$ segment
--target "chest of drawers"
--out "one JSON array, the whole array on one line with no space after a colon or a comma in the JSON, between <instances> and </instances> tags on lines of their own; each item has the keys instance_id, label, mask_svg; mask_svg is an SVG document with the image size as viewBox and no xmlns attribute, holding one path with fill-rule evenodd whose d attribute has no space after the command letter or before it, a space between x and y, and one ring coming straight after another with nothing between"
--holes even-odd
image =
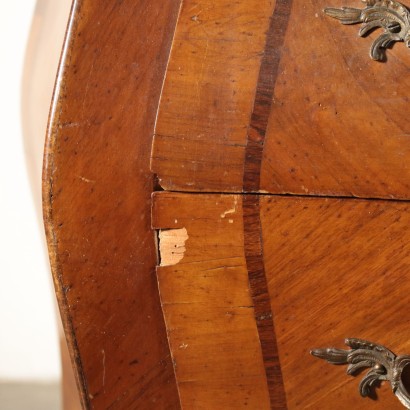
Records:
<instances>
[{"instance_id":1,"label":"chest of drawers","mask_svg":"<svg viewBox=\"0 0 410 410\"><path fill-rule=\"evenodd\" d=\"M385 1L212 0L117 2L101 7L85 0L74 3L56 89L46 147L44 182L45 220L57 294L85 408L290 409L402 408L407 399L407 357L399 356L410 352L409 301L409 267L410 129L408 115L410 51L407 47L407 9L395 2ZM374 25L369 36L357 37L358 29ZM346 375L346 365L357 366L357 378ZM320 358L341 365L336 368Z\"/></svg>"}]
</instances>

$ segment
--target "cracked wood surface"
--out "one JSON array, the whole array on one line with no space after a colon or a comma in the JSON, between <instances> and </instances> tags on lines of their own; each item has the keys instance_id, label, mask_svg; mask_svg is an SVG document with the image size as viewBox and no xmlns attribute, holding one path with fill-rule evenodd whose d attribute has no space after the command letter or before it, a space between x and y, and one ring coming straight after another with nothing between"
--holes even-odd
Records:
<instances>
[{"instance_id":1,"label":"cracked wood surface","mask_svg":"<svg viewBox=\"0 0 410 410\"><path fill-rule=\"evenodd\" d=\"M74 0L55 92L46 144L43 185L44 218L57 297L84 409L179 409L179 401L159 298L155 274L156 254L154 234L150 227L150 199L154 184L153 177L149 170L149 158L156 111L180 1L141 0L105 1Z\"/></svg>"},{"instance_id":2,"label":"cracked wood surface","mask_svg":"<svg viewBox=\"0 0 410 410\"><path fill-rule=\"evenodd\" d=\"M160 230L158 234L159 249L160 261L160 266L170 266L175 265L181 261L184 257L186 249L185 244L189 237L185 228L177 229Z\"/></svg>"},{"instance_id":3,"label":"cracked wood surface","mask_svg":"<svg viewBox=\"0 0 410 410\"><path fill-rule=\"evenodd\" d=\"M160 192L153 197L153 224L156 229L185 227L189 236L184 257L177 265L157 268L161 298L182 406L188 409L204 408L301 409L402 409L387 383L381 385L377 401L361 398L358 392L359 378L347 376L343 367L333 367L312 357L309 349L319 346L341 346L345 337L358 336L387 345L396 352L410 352L410 322L405 313L410 302L408 271L410 264L410 235L407 228L410 223L409 203L379 200L336 199L296 197L284 198L262 195L250 199L243 195L191 194ZM268 309L257 294L251 295L252 280L246 253L254 240L246 230L254 230L253 237L259 236L263 267L267 285ZM280 383L275 383L269 393L277 395L269 403L267 381L262 376L270 358L263 346L263 337L277 338L277 349L286 397L284 402L280 401ZM263 336L257 320L265 320L270 313L275 328ZM249 219L251 212L257 212L261 223L251 225ZM225 210L236 209L231 222L223 217ZM267 314L261 317L260 305Z\"/></svg>"},{"instance_id":4,"label":"cracked wood surface","mask_svg":"<svg viewBox=\"0 0 410 410\"><path fill-rule=\"evenodd\" d=\"M242 191L243 159L247 138L247 132L261 60L265 45L265 36L274 7L274 1L258 0L237 1L221 0L187 0L183 3L177 26L163 90L156 126L152 157L152 171L158 174L161 185L168 190Z\"/></svg>"},{"instance_id":5,"label":"cracked wood surface","mask_svg":"<svg viewBox=\"0 0 410 410\"><path fill-rule=\"evenodd\" d=\"M376 403L362 400L357 393L357 380L347 378L342 370L316 361L307 354L312 347L337 344L346 336L369 337L399 352L409 352L407 322L396 315L409 304L405 272L408 264L407 203L299 198L273 198L257 195L223 195L229 192L286 193L397 198L408 198L410 143L406 111L410 57L401 46L390 51L388 65L376 64L367 59L368 43L351 35L351 29L325 19L321 13L325 1L275 0L256 1L184 0L173 37L180 1L126 0L99 3L77 0L74 6L56 89L46 147L44 182L44 213L56 291L85 409L215 408L294 409L397 408L398 404L385 384ZM164 189L198 192L194 194L158 193L153 196L153 226L170 238L178 230L187 230L177 241L177 256L169 246L158 250L169 255L157 271L161 302L156 281L157 251L150 218L151 194L156 185L149 168L150 150L157 117L150 168ZM199 191L220 192L203 195Z\"/></svg>"},{"instance_id":6,"label":"cracked wood surface","mask_svg":"<svg viewBox=\"0 0 410 410\"><path fill-rule=\"evenodd\" d=\"M161 100L153 147L152 170L157 174L162 187L167 190L213 192L259 192L264 193L410 199L410 124L408 120L410 52L399 44L393 47L386 63L376 63L368 58L368 49L378 32L360 40L351 27L341 25L323 14L324 7L340 6L340 1L271 0L236 2L225 0L211 1L185 0L179 20ZM346 0L343 5L355 7L361 4L357 0Z\"/></svg>"},{"instance_id":7,"label":"cracked wood surface","mask_svg":"<svg viewBox=\"0 0 410 410\"><path fill-rule=\"evenodd\" d=\"M186 249L183 259L175 266L158 266L157 271L161 299L182 407L188 409L270 409L267 383L249 286L243 242L243 221L240 197L215 195L183 195L172 193L156 193L153 198L152 224L155 229L186 229L189 238L185 244Z\"/></svg>"}]
</instances>

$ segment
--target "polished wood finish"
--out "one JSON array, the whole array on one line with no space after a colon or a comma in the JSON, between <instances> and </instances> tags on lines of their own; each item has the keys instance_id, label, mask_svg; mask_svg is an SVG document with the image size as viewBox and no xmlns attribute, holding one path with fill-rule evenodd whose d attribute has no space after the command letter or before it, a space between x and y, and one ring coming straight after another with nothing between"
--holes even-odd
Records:
<instances>
[{"instance_id":1,"label":"polished wood finish","mask_svg":"<svg viewBox=\"0 0 410 410\"><path fill-rule=\"evenodd\" d=\"M81 403L79 395L79 392L74 374L74 369L71 361L70 352L63 332L61 329L60 336L60 350L61 354L62 374L62 386L62 410L81 410Z\"/></svg>"},{"instance_id":2,"label":"polished wood finish","mask_svg":"<svg viewBox=\"0 0 410 410\"><path fill-rule=\"evenodd\" d=\"M249 125L247 132L247 141L245 151L243 177L243 190L246 192L256 192L260 190L260 170L270 114L274 100L274 92L279 70L283 49L286 34L293 2L292 0L276 0L274 9L266 35L265 46L261 62L258 80L256 88L253 107Z\"/></svg>"},{"instance_id":3,"label":"polished wood finish","mask_svg":"<svg viewBox=\"0 0 410 410\"><path fill-rule=\"evenodd\" d=\"M157 106L180 1L138 1L126 0L118 2L81 0L74 2L59 72L47 139L43 183L44 217L55 286L66 335L76 372L83 407L99 409L161 408L179 409L179 400L159 300L155 274L156 254L154 235L150 227L150 196L155 184L149 170L149 156Z\"/></svg>"},{"instance_id":4,"label":"polished wood finish","mask_svg":"<svg viewBox=\"0 0 410 410\"><path fill-rule=\"evenodd\" d=\"M21 110L22 114L22 123L26 162L35 206L38 216L39 225L41 224L42 216L41 181L44 139L55 79L72 1L68 0L37 0L32 20L30 32L26 49L22 82ZM63 410L79 410L81 406L69 353L60 320L58 320L59 326L62 375L61 380Z\"/></svg>"},{"instance_id":5,"label":"polished wood finish","mask_svg":"<svg viewBox=\"0 0 410 410\"><path fill-rule=\"evenodd\" d=\"M409 321L405 313L410 302L410 292L407 272L410 261L410 235L406 228L410 222L410 205L406 203L349 199L293 198L229 195L161 193L154 196L153 221L156 229L186 228L187 236L185 257L176 265L158 268L158 276L163 306L182 402L187 408L246 408L240 398L245 385L250 390L244 373L235 385L235 370L243 372L243 364L251 374L259 358L255 351L250 354L256 327L262 343L268 336L272 343L278 343L279 359L286 396L284 403L280 394L281 381L269 381L271 402L249 402L250 408L327 409L402 409L387 383L381 387L378 400L362 399L358 392L359 377L353 378L345 374L345 367L334 367L311 356L309 350L316 347L335 346L342 348L344 337L360 337L386 345L394 351L405 353L410 351ZM246 278L252 286L252 274L245 250L255 248L256 237L261 237L259 254L263 261L262 273L258 281L266 281L269 307L265 305L264 292L252 295ZM263 311L271 313L276 331L267 331L257 323ZM258 349L266 367L270 360L261 344ZM218 388L235 394L217 395L214 384L216 379ZM261 223L250 223L251 210ZM246 332L237 332L246 324ZM255 396L257 383L252 386ZM232 371L224 372L229 365Z\"/></svg>"},{"instance_id":6,"label":"polished wood finish","mask_svg":"<svg viewBox=\"0 0 410 410\"><path fill-rule=\"evenodd\" d=\"M265 270L265 266L263 246L263 239L261 234L262 226L260 211L260 197L256 195L246 195L241 198L242 203L243 219L243 231L244 238L243 243L249 282L254 308L254 315L257 325L270 396L272 409L281 409L286 408L286 399L283 384L283 380L279 358L274 321L269 292L268 283Z\"/></svg>"},{"instance_id":7,"label":"polished wood finish","mask_svg":"<svg viewBox=\"0 0 410 410\"><path fill-rule=\"evenodd\" d=\"M371 39L357 39L355 30L322 15L323 6L341 6L335 1L270 0L239 2L223 0L183 0L178 19L179 2L122 0L103 8L85 0L75 5L54 104L46 152L45 183L45 214L54 278L85 408L292 409L401 408L387 384L383 385L377 402L361 399L357 391L358 380L345 375L345 369L333 367L308 355L311 348L341 345L345 337L368 338L399 353L410 352L408 322L404 314L410 301L406 269L410 263L408 203L390 199L409 199L410 134L406 116L410 54L400 43L390 50L388 64L373 63L368 56ZM356 0L346 0L345 6L359 6ZM151 160L149 171L150 144L155 129Z\"/></svg>"},{"instance_id":8,"label":"polished wood finish","mask_svg":"<svg viewBox=\"0 0 410 410\"><path fill-rule=\"evenodd\" d=\"M357 36L358 26L343 26L338 22L325 16L322 11L325 6L341 7L340 0L323 0L311 2L294 1L278 77L275 88L275 97L270 117L261 170L261 186L263 190L276 193L288 193L410 199L410 170L408 166L410 159L410 124L408 120L410 52L400 43L388 51L388 62L376 63L369 58L370 46L380 31L364 39ZM364 7L358 0L343 1L343 6ZM301 45L297 39L307 39Z\"/></svg>"},{"instance_id":9,"label":"polished wood finish","mask_svg":"<svg viewBox=\"0 0 410 410\"><path fill-rule=\"evenodd\" d=\"M367 56L375 34L363 39L357 37L357 27L345 26L323 14L323 8L327 6L341 7L340 1L264 0L254 4L236 3L227 11L228 0L218 0L211 9L226 13L209 12L207 1L195 1L195 9L187 2L178 22L175 40L160 106L153 152L152 170L157 173L162 187L169 190L220 192L267 192L277 194L290 194L409 199L410 185L410 127L407 114L408 109L410 54L404 44L397 44L388 52L388 63L376 63ZM344 6L363 7L359 0L345 0Z\"/></svg>"},{"instance_id":10,"label":"polished wood finish","mask_svg":"<svg viewBox=\"0 0 410 410\"><path fill-rule=\"evenodd\" d=\"M247 135L265 42L265 33L269 27L269 20L275 5L272 1L251 0L246 2L223 0L208 0L204 1L184 0L178 22L160 105L156 126L153 150L152 171L158 175L161 186L169 190L242 191L244 150L246 145Z\"/></svg>"},{"instance_id":11,"label":"polished wood finish","mask_svg":"<svg viewBox=\"0 0 410 410\"><path fill-rule=\"evenodd\" d=\"M157 193L153 199L153 228L163 230L176 230L185 228L187 232L186 249L182 261L172 266L161 266L157 268L160 294L181 401L182 408L193 409L237 409L241 408L262 409L270 408L267 382L249 285L243 241L243 219L239 196L223 196L219 195L204 197L196 195L186 196L174 193Z\"/></svg>"},{"instance_id":12,"label":"polished wood finish","mask_svg":"<svg viewBox=\"0 0 410 410\"><path fill-rule=\"evenodd\" d=\"M392 392L389 384L384 384L377 401L361 398L358 391L358 385L365 372L355 379L345 374L346 366L334 367L309 355L309 349L334 346L342 348L345 337L357 337L377 342L403 354L410 351L410 321L406 314L410 301L409 265L410 261L410 234L407 228L410 222L410 205L406 203L347 199L289 198L261 197L262 236L265 267L275 324L281 363L289 409L311 408L318 409L402 409L401 405Z\"/></svg>"}]
</instances>

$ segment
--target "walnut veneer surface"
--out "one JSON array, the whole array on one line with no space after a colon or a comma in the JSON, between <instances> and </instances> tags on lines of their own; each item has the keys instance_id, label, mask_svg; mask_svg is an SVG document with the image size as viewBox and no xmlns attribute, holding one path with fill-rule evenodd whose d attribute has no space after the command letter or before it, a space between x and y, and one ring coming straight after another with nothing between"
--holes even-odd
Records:
<instances>
[{"instance_id":1,"label":"walnut veneer surface","mask_svg":"<svg viewBox=\"0 0 410 410\"><path fill-rule=\"evenodd\" d=\"M80 0L74 2L57 82L46 146L44 180L44 214L54 280L66 334L71 351L84 407L100 409L159 408L179 408L179 402L159 299L155 274L156 256L154 234L150 227L150 197L155 183L149 169L150 148L158 100L180 1L100 1Z\"/></svg>"},{"instance_id":2,"label":"walnut veneer surface","mask_svg":"<svg viewBox=\"0 0 410 410\"><path fill-rule=\"evenodd\" d=\"M388 52L388 63L376 63L369 58L369 49L378 32L365 39L357 37L357 27L343 26L323 13L323 7L364 7L359 0L314 0L212 1L185 0L177 26L160 106L154 142L152 168L164 188L171 190L225 192L258 192L393 198L409 199L410 126L408 121L410 52L403 44L397 44Z\"/></svg>"},{"instance_id":3,"label":"walnut veneer surface","mask_svg":"<svg viewBox=\"0 0 410 410\"><path fill-rule=\"evenodd\" d=\"M153 224L156 229L187 228L186 255L177 265L158 267L158 281L182 405L186 408L226 408L353 409L357 408L400 409L401 405L392 393L389 384L384 384L376 401L362 399L358 392L359 380L346 376L344 367L334 367L309 355L310 348L324 345L340 346L344 337L360 337L387 345L394 351L407 353L410 349L410 319L405 313L410 302L410 284L406 275L410 263L409 204L350 199L292 198L241 195L158 193L153 200ZM262 268L267 282L253 280L255 253L263 262ZM268 292L270 304L259 311L263 292ZM271 404L266 399L266 381L262 377L265 373L269 382ZM257 253L249 252L260 235L260 246ZM261 344L258 349L254 348L258 328ZM275 344L267 344L266 340L277 340ZM270 375L272 366L277 375Z\"/></svg>"},{"instance_id":4,"label":"walnut veneer surface","mask_svg":"<svg viewBox=\"0 0 410 410\"><path fill-rule=\"evenodd\" d=\"M346 337L367 338L400 354L410 353L409 301L409 183L410 135L407 117L410 53L402 43L388 50L387 63L372 62L367 54L375 34L359 39L355 27L344 26L322 14L324 6L364 7L359 0L336 1L262 0L103 1L75 0L54 98L46 147L44 179L44 211L55 285L84 408L95 409L354 409L401 409L388 383L382 383L377 400L362 399L358 392L359 379L347 376L343 367L334 367L309 355L310 348L341 345Z\"/></svg>"}]
</instances>

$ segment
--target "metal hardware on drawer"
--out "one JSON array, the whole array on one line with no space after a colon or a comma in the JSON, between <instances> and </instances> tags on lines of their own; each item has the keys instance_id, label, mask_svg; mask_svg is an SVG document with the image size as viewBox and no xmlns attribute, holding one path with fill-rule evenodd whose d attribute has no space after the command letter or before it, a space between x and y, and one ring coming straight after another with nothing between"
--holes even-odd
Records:
<instances>
[{"instance_id":1,"label":"metal hardware on drawer","mask_svg":"<svg viewBox=\"0 0 410 410\"><path fill-rule=\"evenodd\" d=\"M374 343L359 339L345 339L346 346L350 346L351 350L345 350L334 348L317 349L310 351L313 356L323 359L332 364L339 365L348 364L347 375L353 375L364 368L371 368L360 383L360 393L362 397L372 397L373 393L373 388L381 381L389 381L394 393L403 405L410 410L410 395L407 391L403 383L402 377L405 367L410 365L410 356L397 356L388 349L383 346Z\"/></svg>"},{"instance_id":2,"label":"metal hardware on drawer","mask_svg":"<svg viewBox=\"0 0 410 410\"><path fill-rule=\"evenodd\" d=\"M399 2L390 0L362 0L367 6L364 10L349 7L337 8L327 8L323 11L329 16L340 20L342 24L350 25L351 24L363 23L359 32L359 36L363 37L375 28L384 28L384 33L379 36L374 42L371 48L370 53L371 58L377 61L381 61L385 60L385 49L395 42L404 41L410 49L410 12L408 8Z\"/></svg>"}]
</instances>

